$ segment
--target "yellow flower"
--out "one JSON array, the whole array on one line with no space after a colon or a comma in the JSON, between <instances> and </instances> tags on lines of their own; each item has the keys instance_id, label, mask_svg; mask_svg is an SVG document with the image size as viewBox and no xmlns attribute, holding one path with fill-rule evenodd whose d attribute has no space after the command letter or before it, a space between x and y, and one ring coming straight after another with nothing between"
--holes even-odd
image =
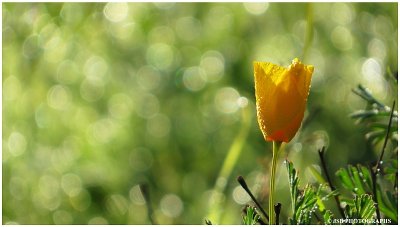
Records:
<instances>
[{"instance_id":1,"label":"yellow flower","mask_svg":"<svg viewBox=\"0 0 400 227\"><path fill-rule=\"evenodd\" d=\"M264 137L266 141L288 142L294 137L300 126L303 118L307 99L309 92L311 79L314 68L312 65L304 65L296 57L290 66L286 68L267 62L254 62L255 90L258 122Z\"/></svg>"}]
</instances>

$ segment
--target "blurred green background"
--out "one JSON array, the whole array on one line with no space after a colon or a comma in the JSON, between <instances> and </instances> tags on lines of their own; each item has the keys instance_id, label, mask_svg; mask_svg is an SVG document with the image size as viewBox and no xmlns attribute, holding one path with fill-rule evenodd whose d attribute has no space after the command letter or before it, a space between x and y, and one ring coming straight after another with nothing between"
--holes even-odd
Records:
<instances>
[{"instance_id":1,"label":"blurred green background","mask_svg":"<svg viewBox=\"0 0 400 227\"><path fill-rule=\"evenodd\" d=\"M251 200L236 182L236 175L243 175L266 209L268 173L272 144L264 141L256 119L252 61L267 61L287 66L295 56L315 67L304 126L281 154L277 176L277 200L282 203L283 221L289 213L290 202L283 160L287 156L300 171L302 184L315 181L308 171L308 166L319 166L317 149L325 144L331 173L349 163L363 163L375 160L380 147L366 144L364 135L367 129L348 117L351 112L365 107L365 102L350 91L360 83L369 88L378 99L389 106L397 94L397 89L386 70L397 71L398 27L397 3L175 3L2 3L2 104L2 222L26 224L150 224L145 203L139 188L140 183L148 183L155 222L162 224L204 224L204 218L209 217L213 223L241 224L241 208ZM225 163L232 166L217 178L229 150L237 154ZM213 191L214 185L220 192Z\"/></svg>"}]
</instances>

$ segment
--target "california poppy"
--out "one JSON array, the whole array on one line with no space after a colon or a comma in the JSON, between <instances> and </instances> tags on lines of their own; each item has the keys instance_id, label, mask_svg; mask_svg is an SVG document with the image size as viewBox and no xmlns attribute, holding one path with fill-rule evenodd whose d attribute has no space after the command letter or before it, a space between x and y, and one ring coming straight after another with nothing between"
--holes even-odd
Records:
<instances>
[{"instance_id":1,"label":"california poppy","mask_svg":"<svg viewBox=\"0 0 400 227\"><path fill-rule=\"evenodd\" d=\"M307 99L309 92L311 79L314 68L312 65L304 65L296 57L290 65L286 68L267 62L254 62L255 92L256 96L257 116L259 125L264 137L266 141L288 142L294 137L300 126L303 118Z\"/></svg>"}]
</instances>

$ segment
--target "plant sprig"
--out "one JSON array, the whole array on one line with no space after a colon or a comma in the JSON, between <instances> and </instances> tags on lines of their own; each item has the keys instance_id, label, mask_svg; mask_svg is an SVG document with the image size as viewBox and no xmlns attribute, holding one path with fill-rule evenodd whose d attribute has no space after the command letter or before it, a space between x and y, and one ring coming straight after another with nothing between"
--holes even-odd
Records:
<instances>
[{"instance_id":1,"label":"plant sprig","mask_svg":"<svg viewBox=\"0 0 400 227\"><path fill-rule=\"evenodd\" d=\"M335 195L336 191L333 191L324 196L322 194L323 189L327 185L320 184L318 188L316 189L308 183L302 191L299 187L299 180L297 172L293 165L294 164L286 159L286 165L289 177L289 183L291 199L292 207L292 216L289 220L289 224L311 224L313 214L316 215L316 212L321 210L325 214L326 210L319 205L325 200ZM328 219L324 219L324 223L329 224Z\"/></svg>"},{"instance_id":2,"label":"plant sprig","mask_svg":"<svg viewBox=\"0 0 400 227\"><path fill-rule=\"evenodd\" d=\"M258 224L260 219L260 215L256 212L256 208L248 205L245 209L246 214L242 217L243 224L246 225L253 225Z\"/></svg>"}]
</instances>

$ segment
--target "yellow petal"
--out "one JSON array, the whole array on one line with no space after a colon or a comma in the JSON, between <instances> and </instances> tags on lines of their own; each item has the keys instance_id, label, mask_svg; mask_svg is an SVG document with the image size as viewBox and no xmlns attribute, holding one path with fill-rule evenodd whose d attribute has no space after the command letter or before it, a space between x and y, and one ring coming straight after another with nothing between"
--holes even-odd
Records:
<instances>
[{"instance_id":1,"label":"yellow petal","mask_svg":"<svg viewBox=\"0 0 400 227\"><path fill-rule=\"evenodd\" d=\"M266 62L254 62L255 91L256 95L257 115L260 128L266 141L273 141L288 142L294 137L300 126L303 118L310 86L311 78L314 68L313 66L302 64L296 57L288 68L284 68L274 64Z\"/></svg>"}]
</instances>

